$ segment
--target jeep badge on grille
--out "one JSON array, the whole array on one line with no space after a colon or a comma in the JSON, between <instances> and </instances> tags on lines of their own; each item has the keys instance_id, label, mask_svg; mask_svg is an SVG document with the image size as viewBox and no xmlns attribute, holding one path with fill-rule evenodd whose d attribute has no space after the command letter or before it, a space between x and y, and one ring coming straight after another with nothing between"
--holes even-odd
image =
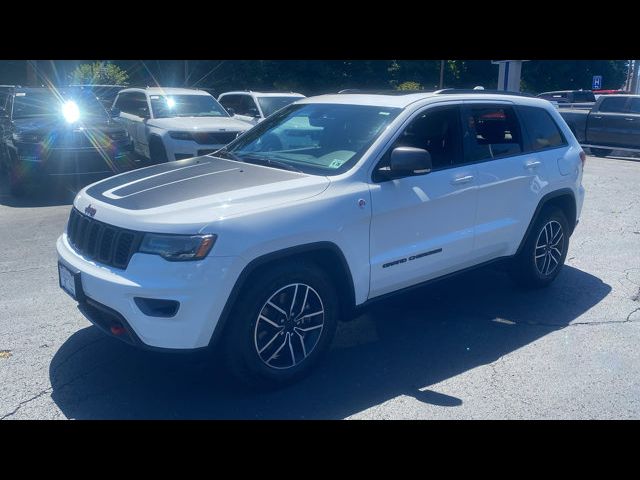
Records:
<instances>
[{"instance_id":1,"label":"jeep badge on grille","mask_svg":"<svg viewBox=\"0 0 640 480\"><path fill-rule=\"evenodd\" d=\"M84 210L85 214L86 214L91 217L94 217L96 213L96 209L91 206L93 205L89 204Z\"/></svg>"}]
</instances>

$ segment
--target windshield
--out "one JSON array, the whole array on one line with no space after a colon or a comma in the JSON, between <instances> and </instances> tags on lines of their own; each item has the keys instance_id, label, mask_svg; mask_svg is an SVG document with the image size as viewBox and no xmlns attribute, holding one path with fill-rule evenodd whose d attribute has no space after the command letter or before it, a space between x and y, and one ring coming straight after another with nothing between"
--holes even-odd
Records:
<instances>
[{"instance_id":1,"label":"windshield","mask_svg":"<svg viewBox=\"0 0 640 480\"><path fill-rule=\"evenodd\" d=\"M150 95L151 105L154 118L187 117L227 117L229 116L220 104L210 95L184 95L169 95L165 96L159 95Z\"/></svg>"},{"instance_id":2,"label":"windshield","mask_svg":"<svg viewBox=\"0 0 640 480\"><path fill-rule=\"evenodd\" d=\"M313 174L326 175L335 175L346 171L353 166L385 128L402 110L397 108L370 106L314 103L289 105L244 134L216 154L242 161L264 163Z\"/></svg>"},{"instance_id":3,"label":"windshield","mask_svg":"<svg viewBox=\"0 0 640 480\"><path fill-rule=\"evenodd\" d=\"M57 96L53 91L43 90L44 91L26 92L17 92L15 96L12 115L14 119L38 117L45 116L49 117L58 116L63 117L63 107L66 102L73 101L77 105L80 120L93 117L102 119L109 118L104 108L94 95L89 92L58 92Z\"/></svg>"},{"instance_id":4,"label":"windshield","mask_svg":"<svg viewBox=\"0 0 640 480\"><path fill-rule=\"evenodd\" d=\"M303 97L285 96L270 96L268 97L258 97L258 101L261 109L265 118L269 116L278 110L296 101L301 99Z\"/></svg>"}]
</instances>

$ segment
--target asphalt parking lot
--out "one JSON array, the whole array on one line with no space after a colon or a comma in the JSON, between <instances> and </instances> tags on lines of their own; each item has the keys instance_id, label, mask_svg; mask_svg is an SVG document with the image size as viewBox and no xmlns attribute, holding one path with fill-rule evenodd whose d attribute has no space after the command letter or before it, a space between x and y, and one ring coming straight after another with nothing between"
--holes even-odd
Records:
<instances>
[{"instance_id":1,"label":"asphalt parking lot","mask_svg":"<svg viewBox=\"0 0 640 480\"><path fill-rule=\"evenodd\" d=\"M550 288L536 292L519 291L499 269L479 270L393 299L340 328L327 359L308 379L280 391L256 394L232 388L212 355L173 355L139 351L104 335L82 318L74 302L58 288L55 243L67 220L72 194L60 188L20 202L10 197L5 179L0 179L0 328L0 419L277 418L444 419L581 418L617 419L640 418L640 188L640 163L637 159L588 157L584 181L587 193L581 222L572 238L566 267Z\"/></svg>"}]
</instances>

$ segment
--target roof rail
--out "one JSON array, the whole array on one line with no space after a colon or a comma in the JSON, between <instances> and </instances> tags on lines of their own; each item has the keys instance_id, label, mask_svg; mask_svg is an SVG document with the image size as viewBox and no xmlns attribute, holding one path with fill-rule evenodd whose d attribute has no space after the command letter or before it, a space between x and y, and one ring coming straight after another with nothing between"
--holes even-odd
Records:
<instances>
[{"instance_id":1,"label":"roof rail","mask_svg":"<svg viewBox=\"0 0 640 480\"><path fill-rule=\"evenodd\" d=\"M435 91L434 94L442 95L455 94L491 94L506 95L528 97L533 97L535 96L527 93L506 91L498 90L486 90L464 89L447 88Z\"/></svg>"}]
</instances>

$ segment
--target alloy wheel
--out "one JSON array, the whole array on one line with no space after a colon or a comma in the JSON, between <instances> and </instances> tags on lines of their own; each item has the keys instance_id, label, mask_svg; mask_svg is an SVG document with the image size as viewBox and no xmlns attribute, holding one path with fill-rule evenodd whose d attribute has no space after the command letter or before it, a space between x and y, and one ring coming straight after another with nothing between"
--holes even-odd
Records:
<instances>
[{"instance_id":1,"label":"alloy wheel","mask_svg":"<svg viewBox=\"0 0 640 480\"><path fill-rule=\"evenodd\" d=\"M321 297L311 286L303 283L294 283L285 286L273 293L260 309L254 331L254 346L261 361L269 367L282 370L292 368L300 364L313 352L319 341L323 330L325 318L324 307Z\"/></svg>"}]
</instances>

